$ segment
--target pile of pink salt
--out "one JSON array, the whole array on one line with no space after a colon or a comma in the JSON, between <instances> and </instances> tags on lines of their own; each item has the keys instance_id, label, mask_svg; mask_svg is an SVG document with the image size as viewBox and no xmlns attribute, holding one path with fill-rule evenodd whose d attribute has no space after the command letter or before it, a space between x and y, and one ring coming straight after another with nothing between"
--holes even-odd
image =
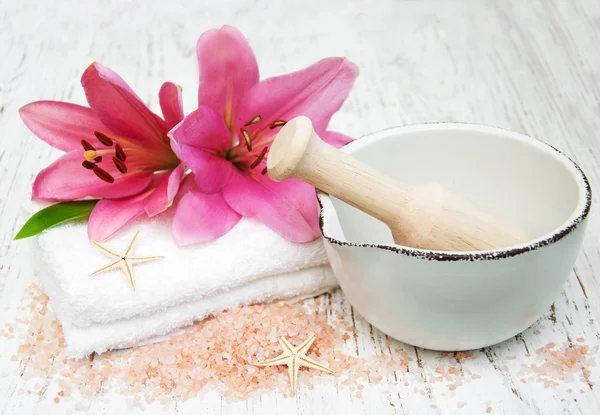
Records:
<instances>
[{"instance_id":1,"label":"pile of pink salt","mask_svg":"<svg viewBox=\"0 0 600 415\"><path fill-rule=\"evenodd\" d=\"M157 401L165 402L173 397L185 400L199 396L205 390L217 391L224 397L234 400L244 400L253 392L277 390L284 396L290 396L287 366L259 368L251 364L278 355L282 351L278 342L279 336L284 336L293 344L299 344L312 334L316 334L316 340L307 355L333 369L340 387L348 388L359 397L366 381L379 382L392 379L396 370L405 371L411 359L405 351L393 354L360 358L341 353L342 347L354 330L340 315L331 317L331 311L322 307L320 298L291 304L280 303L248 306L230 310L186 328L183 333L162 342L95 355L90 359L69 359L65 353L65 345L60 325L48 306L48 298L37 285L31 285L28 290L29 304L22 309L30 315L6 326L3 336L21 341L17 354L10 359L22 364L24 379L42 379L30 393L39 393L48 384L59 385L59 392L53 399L57 402L73 394L80 394L85 397L100 396L111 390L117 390L123 395L132 396L136 407L140 405L142 397L147 404ZM301 367L298 384L312 390L321 381L331 375Z\"/></svg>"},{"instance_id":2,"label":"pile of pink salt","mask_svg":"<svg viewBox=\"0 0 600 415\"><path fill-rule=\"evenodd\" d=\"M110 391L131 397L132 406L158 402L164 404L173 399L185 400L198 397L206 390L216 391L229 400L245 400L252 394L267 391L289 396L289 382L286 366L259 368L251 364L280 354L281 350L277 338L284 335L292 344L298 344L314 333L317 338L307 355L333 369L335 377L319 371L301 368L297 387L312 390L327 382L332 382L338 389L347 389L357 397L361 397L366 384L391 382L395 397L400 386L425 396L427 388L439 383L451 393L463 384L481 379L480 375L468 369L483 354L479 352L438 353L418 350L387 338L375 355L363 356L357 353L345 354L342 350L354 350L357 336L344 313L334 313L327 294L311 300L288 304L280 303L239 307L186 328L182 333L162 342L107 353L87 359L74 360L67 357L60 325L48 306L48 297L34 284L28 289L28 303L21 308L25 316L6 326L3 335L20 343L17 353L10 359L19 363L22 379L36 383L24 393L41 395L58 403L72 395L87 398L103 396ZM565 350L547 347L536 351L542 359L520 369L523 378L540 376L539 369L552 381L567 380L562 364L575 371L592 366L592 355L582 344ZM436 366L422 364L423 357L440 363Z\"/></svg>"},{"instance_id":3,"label":"pile of pink salt","mask_svg":"<svg viewBox=\"0 0 600 415\"><path fill-rule=\"evenodd\" d=\"M545 388L550 388L558 386L562 383L570 382L576 379L587 384L591 390L594 385L590 378L590 368L596 367L595 357L599 348L590 348L584 344L584 338L578 338L576 343L566 344L560 347L553 342L547 344L535 350L538 363L522 364L519 373L522 383L534 382L539 383L543 383ZM566 390L571 393L572 389Z\"/></svg>"}]
</instances>

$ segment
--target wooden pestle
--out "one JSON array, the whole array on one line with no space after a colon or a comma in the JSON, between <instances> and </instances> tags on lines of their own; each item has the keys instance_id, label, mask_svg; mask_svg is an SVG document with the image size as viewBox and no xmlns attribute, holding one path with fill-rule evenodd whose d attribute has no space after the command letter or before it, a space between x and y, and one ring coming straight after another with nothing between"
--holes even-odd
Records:
<instances>
[{"instance_id":1,"label":"wooden pestle","mask_svg":"<svg viewBox=\"0 0 600 415\"><path fill-rule=\"evenodd\" d=\"M419 186L407 186L360 162L348 154L322 141L315 132L310 119L302 115L287 122L277 135L270 149L267 160L268 176L277 182L287 179L299 179L359 209L385 223L390 229L396 244L416 248L446 251L471 251L503 248L525 242L527 238L525 233L514 225L491 215L469 201L458 196L436 183Z\"/></svg>"}]
</instances>

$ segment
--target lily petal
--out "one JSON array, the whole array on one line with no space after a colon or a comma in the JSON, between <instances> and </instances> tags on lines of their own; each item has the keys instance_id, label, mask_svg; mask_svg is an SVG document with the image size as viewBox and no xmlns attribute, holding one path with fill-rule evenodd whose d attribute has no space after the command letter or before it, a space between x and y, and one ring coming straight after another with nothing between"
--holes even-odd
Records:
<instances>
[{"instance_id":1,"label":"lily petal","mask_svg":"<svg viewBox=\"0 0 600 415\"><path fill-rule=\"evenodd\" d=\"M107 133L108 129L93 112L90 108L70 103L55 101L37 101L26 105L19 109L19 113L25 125L39 138L54 147L67 152L81 147L81 140L85 139L91 142L94 138L94 130Z\"/></svg>"},{"instance_id":2,"label":"lily petal","mask_svg":"<svg viewBox=\"0 0 600 415\"><path fill-rule=\"evenodd\" d=\"M274 231L292 242L305 243L317 239L320 235L318 224L318 204L314 187L302 181L290 179L282 182L273 182L265 175L257 175L251 177L238 171L234 170L229 183L222 191L224 199L228 205L241 215L259 220Z\"/></svg>"},{"instance_id":3,"label":"lily petal","mask_svg":"<svg viewBox=\"0 0 600 415\"><path fill-rule=\"evenodd\" d=\"M224 158L213 153L208 150L200 149L189 146L181 146L178 150L178 155L183 162L195 173L195 181L201 192L208 193L215 193L220 191L228 183L234 169L233 164Z\"/></svg>"},{"instance_id":4,"label":"lily petal","mask_svg":"<svg viewBox=\"0 0 600 415\"><path fill-rule=\"evenodd\" d=\"M242 96L259 81L259 70L254 54L248 42L241 32L233 27L225 25L220 29L207 30L198 40L196 49L199 66L200 83L198 99L199 105L208 105L217 111L226 122L227 126L231 126L234 119L234 112Z\"/></svg>"},{"instance_id":5,"label":"lily petal","mask_svg":"<svg viewBox=\"0 0 600 415\"><path fill-rule=\"evenodd\" d=\"M201 191L205 193L214 193L220 191L228 182L234 168L232 163L224 158L224 153L231 145L231 137L229 131L220 116L209 107L203 106L191 113L168 134L171 139L171 146L176 155L195 173L195 180Z\"/></svg>"},{"instance_id":6,"label":"lily petal","mask_svg":"<svg viewBox=\"0 0 600 415\"><path fill-rule=\"evenodd\" d=\"M89 66L82 75L81 81L89 105L102 122L118 135L132 139L144 145L155 148L164 146L164 136L167 131L165 122L150 110L125 82L120 76L111 70L95 62Z\"/></svg>"},{"instance_id":7,"label":"lily petal","mask_svg":"<svg viewBox=\"0 0 600 415\"><path fill-rule=\"evenodd\" d=\"M179 245L186 245L210 241L218 238L225 234L237 224L242 217L228 206L220 193L210 194L206 194L190 191L184 195L178 203L173 220L172 228L172 232L175 242Z\"/></svg>"},{"instance_id":8,"label":"lily petal","mask_svg":"<svg viewBox=\"0 0 600 415\"><path fill-rule=\"evenodd\" d=\"M148 216L152 217L166 210L171 206L180 186L184 170L181 164L172 171L164 174L158 179L156 187L152 193L148 197L145 202L144 209Z\"/></svg>"},{"instance_id":9,"label":"lily petal","mask_svg":"<svg viewBox=\"0 0 600 415\"><path fill-rule=\"evenodd\" d=\"M337 148L339 148L347 144L353 140L353 139L343 134L332 131L326 131L320 134L320 138L324 141Z\"/></svg>"},{"instance_id":10,"label":"lily petal","mask_svg":"<svg viewBox=\"0 0 600 415\"><path fill-rule=\"evenodd\" d=\"M184 145L195 146L193 147L219 151L224 151L230 148L232 143L231 134L220 115L208 106L202 106L189 114L173 129L168 133L173 150L177 155L177 147Z\"/></svg>"},{"instance_id":11,"label":"lily petal","mask_svg":"<svg viewBox=\"0 0 600 415\"><path fill-rule=\"evenodd\" d=\"M145 197L148 192L143 192L142 194L120 199L103 199L98 202L92 211L88 220L88 235L89 239L99 242L103 241L111 237L135 218L144 212Z\"/></svg>"},{"instance_id":12,"label":"lily petal","mask_svg":"<svg viewBox=\"0 0 600 415\"><path fill-rule=\"evenodd\" d=\"M159 94L159 101L161 109L166 125L167 130L170 130L184 118L184 114L182 100L182 87L171 82L165 82L161 87Z\"/></svg>"},{"instance_id":13,"label":"lily petal","mask_svg":"<svg viewBox=\"0 0 600 415\"><path fill-rule=\"evenodd\" d=\"M82 167L83 155L83 150L74 150L65 154L49 166L39 172L34 182L32 195L33 199L57 200L59 201L80 199L85 197L114 198L126 197L140 192L148 187L152 180L153 173L146 173L131 175L121 175L116 168L109 163L103 163L102 167L116 179L113 183L104 182L90 170L86 170Z\"/></svg>"},{"instance_id":14,"label":"lily petal","mask_svg":"<svg viewBox=\"0 0 600 415\"><path fill-rule=\"evenodd\" d=\"M236 126L241 126L256 115L260 115L262 119L271 122L278 120L287 120L303 114L311 119L315 130L319 133L325 130L333 114L338 111L346 99L359 72L356 65L344 58L326 58L302 70L289 74L270 78L262 81L245 94L236 111ZM258 124L249 127L258 128L267 132L266 136L274 134L277 130L268 131L269 124Z\"/></svg>"}]
</instances>

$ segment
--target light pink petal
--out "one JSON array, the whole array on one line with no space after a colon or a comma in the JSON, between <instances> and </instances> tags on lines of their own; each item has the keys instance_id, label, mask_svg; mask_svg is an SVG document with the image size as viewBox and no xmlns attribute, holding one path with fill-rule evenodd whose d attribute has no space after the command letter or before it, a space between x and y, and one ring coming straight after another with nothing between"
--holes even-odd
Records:
<instances>
[{"instance_id":1,"label":"light pink petal","mask_svg":"<svg viewBox=\"0 0 600 415\"><path fill-rule=\"evenodd\" d=\"M83 160L83 150L74 150L66 154L38 173L33 185L32 199L59 200L73 200L87 197L110 198L119 198L128 196L138 193L146 188L152 182L152 173L132 174L121 175L113 165L107 162L101 164L116 180L112 183L107 183L99 178L90 170L84 169L81 164Z\"/></svg>"},{"instance_id":2,"label":"light pink petal","mask_svg":"<svg viewBox=\"0 0 600 415\"><path fill-rule=\"evenodd\" d=\"M353 139L343 134L331 131L327 131L319 134L320 138L331 145L337 148L342 147L352 141Z\"/></svg>"},{"instance_id":3,"label":"light pink petal","mask_svg":"<svg viewBox=\"0 0 600 415\"><path fill-rule=\"evenodd\" d=\"M103 241L112 236L125 226L132 220L144 212L144 203L145 195L141 194L121 199L103 199L98 202L92 211L88 220L88 235L89 239L99 242Z\"/></svg>"},{"instance_id":4,"label":"light pink petal","mask_svg":"<svg viewBox=\"0 0 600 415\"><path fill-rule=\"evenodd\" d=\"M108 129L93 112L90 108L70 103L55 101L37 101L26 105L19 109L19 113L25 125L39 138L54 147L67 152L81 147L81 140L85 139L91 142L94 138L94 131L109 133Z\"/></svg>"},{"instance_id":5,"label":"light pink petal","mask_svg":"<svg viewBox=\"0 0 600 415\"><path fill-rule=\"evenodd\" d=\"M220 193L210 194L204 194L191 191L184 195L177 205L176 211L173 219L172 230L175 242L179 245L186 245L210 241L218 238L225 234L237 224L242 217L229 207Z\"/></svg>"},{"instance_id":6,"label":"light pink petal","mask_svg":"<svg viewBox=\"0 0 600 415\"><path fill-rule=\"evenodd\" d=\"M243 216L254 218L260 221L277 233L289 240L299 243L311 242L320 236L318 210L318 205L314 188L306 183L296 180L287 180L279 183L271 181L266 175L256 175L252 178L234 169L230 182L223 190L223 196L228 205Z\"/></svg>"},{"instance_id":7,"label":"light pink petal","mask_svg":"<svg viewBox=\"0 0 600 415\"><path fill-rule=\"evenodd\" d=\"M89 105L102 122L118 135L131 139L150 147L163 147L167 130L165 122L150 110L125 82L120 76L111 70L97 63L88 66L82 76L81 81Z\"/></svg>"},{"instance_id":8,"label":"light pink petal","mask_svg":"<svg viewBox=\"0 0 600 415\"><path fill-rule=\"evenodd\" d=\"M183 146L179 148L179 157L195 174L195 181L200 191L207 193L214 193L218 192L228 183L234 168L233 164L229 161L211 151L188 146Z\"/></svg>"},{"instance_id":9,"label":"light pink petal","mask_svg":"<svg viewBox=\"0 0 600 415\"><path fill-rule=\"evenodd\" d=\"M197 55L199 66L200 83L198 105L208 105L217 111L220 116L224 119L227 125L231 126L234 119L234 111L241 97L258 82L259 78L258 66L253 52L247 40L236 28L229 26L224 26L218 30L210 30L201 35L197 43Z\"/></svg>"},{"instance_id":10,"label":"light pink petal","mask_svg":"<svg viewBox=\"0 0 600 415\"><path fill-rule=\"evenodd\" d=\"M171 206L180 186L183 175L183 167L181 164L175 169L168 173L164 173L159 179L155 189L146 200L144 207L144 209L149 217L152 217L166 210Z\"/></svg>"},{"instance_id":11,"label":"light pink petal","mask_svg":"<svg viewBox=\"0 0 600 415\"><path fill-rule=\"evenodd\" d=\"M236 114L236 127L241 127L258 114L264 121L244 128L255 134L260 130L266 133L263 138L273 134L280 129L268 130L269 124L277 120L289 120L297 116L302 115L311 118L315 130L319 133L325 130L333 114L337 112L346 99L358 74L358 69L355 64L343 58L326 58L302 70L293 73L267 79L254 86L243 98L240 102Z\"/></svg>"},{"instance_id":12,"label":"light pink petal","mask_svg":"<svg viewBox=\"0 0 600 415\"><path fill-rule=\"evenodd\" d=\"M179 196L186 193L191 190L197 190L197 187L195 183L195 176L193 173L189 173L183 177L180 184L178 193L175 197L175 202L177 202Z\"/></svg>"},{"instance_id":13,"label":"light pink petal","mask_svg":"<svg viewBox=\"0 0 600 415\"><path fill-rule=\"evenodd\" d=\"M171 82L164 82L159 92L159 100L161 109L166 125L167 130L170 130L184 118L184 114L182 100L182 87Z\"/></svg>"},{"instance_id":14,"label":"light pink petal","mask_svg":"<svg viewBox=\"0 0 600 415\"><path fill-rule=\"evenodd\" d=\"M196 182L201 191L205 193L214 193L220 191L227 183L234 167L232 163L224 158L226 152L231 146L231 136L223 121L218 114L208 107L204 106L191 113L168 134L171 139L171 146L176 155L195 173Z\"/></svg>"},{"instance_id":15,"label":"light pink petal","mask_svg":"<svg viewBox=\"0 0 600 415\"><path fill-rule=\"evenodd\" d=\"M176 154L179 146L186 145L223 152L230 148L232 144L232 139L231 134L219 114L207 106L201 106L196 110L187 115L180 124L170 131L168 135L171 140L171 146Z\"/></svg>"}]
</instances>

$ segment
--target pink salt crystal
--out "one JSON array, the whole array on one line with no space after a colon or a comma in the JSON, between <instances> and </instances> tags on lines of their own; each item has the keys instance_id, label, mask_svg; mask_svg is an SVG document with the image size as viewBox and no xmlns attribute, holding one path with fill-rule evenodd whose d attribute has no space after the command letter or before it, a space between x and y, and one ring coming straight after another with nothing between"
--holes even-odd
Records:
<instances>
[{"instance_id":1,"label":"pink salt crystal","mask_svg":"<svg viewBox=\"0 0 600 415\"><path fill-rule=\"evenodd\" d=\"M486 414L487 412L488 414L492 412L492 408L490 407L489 406L486 410Z\"/></svg>"},{"instance_id":2,"label":"pink salt crystal","mask_svg":"<svg viewBox=\"0 0 600 415\"><path fill-rule=\"evenodd\" d=\"M535 335L537 335L541 334L541 331L538 329L537 328L534 332Z\"/></svg>"}]
</instances>

